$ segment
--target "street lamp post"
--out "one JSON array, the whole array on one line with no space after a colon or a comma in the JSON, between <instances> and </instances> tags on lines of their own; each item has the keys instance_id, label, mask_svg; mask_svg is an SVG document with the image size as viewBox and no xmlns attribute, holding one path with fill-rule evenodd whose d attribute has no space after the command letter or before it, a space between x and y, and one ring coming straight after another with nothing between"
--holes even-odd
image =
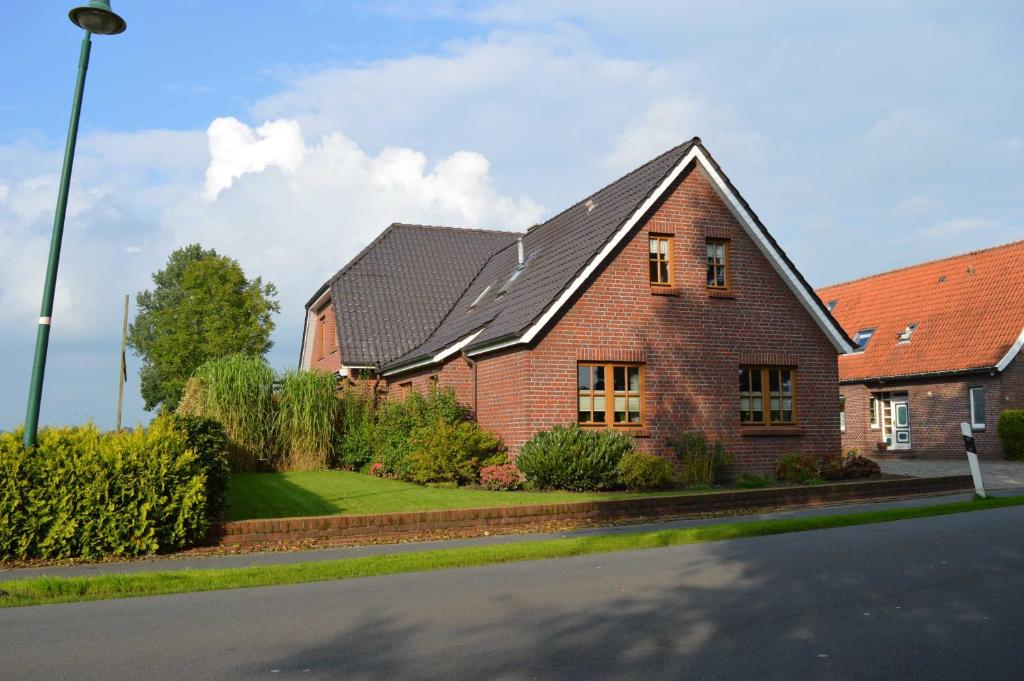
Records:
<instances>
[{"instance_id":1,"label":"street lamp post","mask_svg":"<svg viewBox=\"0 0 1024 681\"><path fill-rule=\"evenodd\" d=\"M90 55L92 34L111 35L123 32L127 23L111 10L109 0L90 0L88 4L71 10L69 16L72 22L86 31L82 43L77 78L61 176L40 314L26 415L24 434L24 444L28 449L36 444L42 390L56 283L72 168L79 124L85 81Z\"/></svg>"}]
</instances>

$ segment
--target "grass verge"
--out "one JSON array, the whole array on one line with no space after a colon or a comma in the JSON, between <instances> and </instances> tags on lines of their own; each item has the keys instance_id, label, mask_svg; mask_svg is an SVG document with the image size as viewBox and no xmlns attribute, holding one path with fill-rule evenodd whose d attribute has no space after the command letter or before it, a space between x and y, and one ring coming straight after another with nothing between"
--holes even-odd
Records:
<instances>
[{"instance_id":1,"label":"grass verge","mask_svg":"<svg viewBox=\"0 0 1024 681\"><path fill-rule=\"evenodd\" d=\"M654 548L869 524L1023 505L1024 496L983 499L930 506L799 518L736 522L662 531L629 533L383 555L327 561L239 568L173 571L68 578L44 577L0 582L0 607L14 607L96 600L302 583L565 557L597 553Z\"/></svg>"}]
</instances>

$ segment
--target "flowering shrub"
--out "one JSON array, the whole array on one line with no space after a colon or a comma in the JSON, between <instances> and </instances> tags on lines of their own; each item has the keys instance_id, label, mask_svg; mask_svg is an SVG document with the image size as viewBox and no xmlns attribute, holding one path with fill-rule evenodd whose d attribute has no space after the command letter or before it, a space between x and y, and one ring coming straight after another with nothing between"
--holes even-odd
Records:
<instances>
[{"instance_id":1,"label":"flowering shrub","mask_svg":"<svg viewBox=\"0 0 1024 681\"><path fill-rule=\"evenodd\" d=\"M830 480L844 480L870 477L882 474L879 464L869 458L860 456L854 449L844 457L840 456L829 457L821 464L820 474L823 479Z\"/></svg>"},{"instance_id":2,"label":"flowering shrub","mask_svg":"<svg viewBox=\"0 0 1024 681\"><path fill-rule=\"evenodd\" d=\"M370 467L369 471L370 475L381 478L385 476L384 464L380 462L374 462Z\"/></svg>"},{"instance_id":3,"label":"flowering shrub","mask_svg":"<svg viewBox=\"0 0 1024 681\"><path fill-rule=\"evenodd\" d=\"M513 462L504 464L483 467L480 471L480 485L486 489L496 491L508 491L521 489L525 480L525 476Z\"/></svg>"}]
</instances>

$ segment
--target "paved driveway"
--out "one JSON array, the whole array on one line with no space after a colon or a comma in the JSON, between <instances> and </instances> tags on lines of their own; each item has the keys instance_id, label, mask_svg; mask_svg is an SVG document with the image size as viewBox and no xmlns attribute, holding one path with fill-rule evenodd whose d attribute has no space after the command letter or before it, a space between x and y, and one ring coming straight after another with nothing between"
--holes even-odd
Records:
<instances>
[{"instance_id":1,"label":"paved driveway","mask_svg":"<svg viewBox=\"0 0 1024 681\"><path fill-rule=\"evenodd\" d=\"M924 477L934 477L950 475L970 475L966 455L963 459L953 460L884 460L879 462L884 473ZM1024 462L995 461L993 462L981 462L983 480L987 489L1001 489L1024 488Z\"/></svg>"}]
</instances>

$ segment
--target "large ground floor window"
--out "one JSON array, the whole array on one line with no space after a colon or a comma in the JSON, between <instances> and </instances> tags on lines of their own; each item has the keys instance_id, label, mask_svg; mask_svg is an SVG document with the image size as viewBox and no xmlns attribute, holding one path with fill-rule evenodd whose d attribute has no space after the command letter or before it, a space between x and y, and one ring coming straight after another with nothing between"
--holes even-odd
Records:
<instances>
[{"instance_id":1,"label":"large ground floor window","mask_svg":"<svg viewBox=\"0 0 1024 681\"><path fill-rule=\"evenodd\" d=\"M762 426L792 426L797 424L797 396L796 369L784 367L767 367L749 366L740 368L739 375L740 420L743 425Z\"/></svg>"},{"instance_id":2,"label":"large ground floor window","mask_svg":"<svg viewBox=\"0 0 1024 681\"><path fill-rule=\"evenodd\" d=\"M638 364L598 363L579 363L578 368L578 420L581 425L620 427L640 427L644 424L643 366Z\"/></svg>"}]
</instances>

